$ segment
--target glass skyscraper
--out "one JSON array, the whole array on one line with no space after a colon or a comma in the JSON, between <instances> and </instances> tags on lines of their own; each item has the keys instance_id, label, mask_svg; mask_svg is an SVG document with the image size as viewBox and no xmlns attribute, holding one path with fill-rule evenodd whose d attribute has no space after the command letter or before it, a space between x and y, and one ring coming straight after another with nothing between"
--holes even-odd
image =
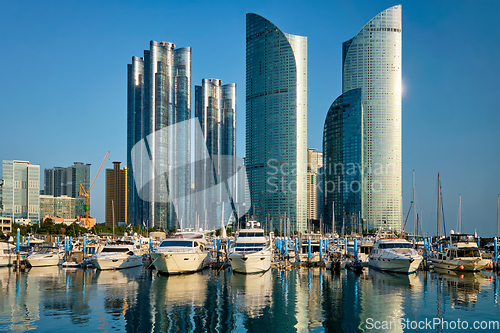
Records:
<instances>
[{"instance_id":1,"label":"glass skyscraper","mask_svg":"<svg viewBox=\"0 0 500 333\"><path fill-rule=\"evenodd\" d=\"M2 178L4 182L2 188L2 192L3 216L12 218L12 222L26 221L32 223L39 223L39 206L40 184L40 166L31 164L27 161L7 160L3 160Z\"/></svg>"},{"instance_id":2,"label":"glass skyscraper","mask_svg":"<svg viewBox=\"0 0 500 333\"><path fill-rule=\"evenodd\" d=\"M165 228L176 227L176 210L186 210L182 216L188 216L189 202L182 202L189 199L189 192L191 188L191 174L189 165L190 151L190 131L174 133L169 137L160 129L191 119L191 48L176 48L173 43L150 41L150 50L145 50L143 58L134 57L128 67L127 133L127 164L128 168L127 221L135 225L143 224ZM175 169L177 164L183 166L176 171L176 176L161 182L151 183L140 191L148 192L141 197L155 198L150 201L143 201L137 191L134 179L144 179L147 184L148 180L159 178L158 172L168 166ZM133 164L131 152L134 145L147 137L144 153L149 156L151 164L138 161ZM170 197L180 198L177 208L169 201ZM134 169L132 164L141 165L140 169ZM138 159L143 156L139 150Z\"/></svg>"},{"instance_id":3,"label":"glass skyscraper","mask_svg":"<svg viewBox=\"0 0 500 333\"><path fill-rule=\"evenodd\" d=\"M335 205L335 222L337 226L347 217L353 228L361 221L366 229L378 228L382 226L396 230L401 230L402 201L401 196L401 166L402 162L401 147L402 136L401 109L401 85L402 69L401 48L402 34L401 5L397 5L380 13L367 23L355 37L343 43L342 63L343 75L342 96L335 101L329 111L325 122L324 137L324 148L326 212L332 219L331 206ZM328 178L336 180L338 186L331 194L332 183L328 183ZM349 117L346 123L346 113Z\"/></svg>"},{"instance_id":4,"label":"glass skyscraper","mask_svg":"<svg viewBox=\"0 0 500 333\"><path fill-rule=\"evenodd\" d=\"M269 228L283 230L287 220L291 231L305 232L307 228L307 186L306 182L307 168L307 37L292 35L283 32L272 23L259 15L248 13L246 17L246 165L252 204L251 215L264 225L268 223Z\"/></svg>"},{"instance_id":5,"label":"glass skyscraper","mask_svg":"<svg viewBox=\"0 0 500 333\"><path fill-rule=\"evenodd\" d=\"M195 142L204 142L212 161L204 160L196 165L195 175L196 192L200 193L204 190L211 188L213 193L202 194L197 198L206 209L206 215L194 217L201 223L206 220L221 221L220 214L223 202L228 200L220 190L211 183L214 173L219 181L228 181L225 179L221 179L222 175L233 175L237 172L235 163L236 153L236 83L223 85L220 79L202 79L202 86L195 86L195 115L200 123L203 140ZM227 184L230 189L236 189L234 179L232 178L233 183ZM228 206L223 207L228 213L232 207ZM209 172L212 177L207 177ZM204 146L196 148L204 149ZM225 191L229 194L233 191ZM235 199L230 201L234 203Z\"/></svg>"}]
</instances>

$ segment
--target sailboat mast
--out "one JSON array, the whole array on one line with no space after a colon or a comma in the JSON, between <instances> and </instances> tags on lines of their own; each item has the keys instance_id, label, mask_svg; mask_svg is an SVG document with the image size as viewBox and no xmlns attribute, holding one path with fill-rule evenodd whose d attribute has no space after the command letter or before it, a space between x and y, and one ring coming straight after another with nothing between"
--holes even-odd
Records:
<instances>
[{"instance_id":1,"label":"sailboat mast","mask_svg":"<svg viewBox=\"0 0 500 333\"><path fill-rule=\"evenodd\" d=\"M336 231L335 226L335 218L334 205L334 201L332 201L332 231L334 232Z\"/></svg>"},{"instance_id":2,"label":"sailboat mast","mask_svg":"<svg viewBox=\"0 0 500 333\"><path fill-rule=\"evenodd\" d=\"M440 236L440 221L439 217L440 209L440 190L439 186L440 182L440 176L438 172L438 178L437 195L437 238L441 237Z\"/></svg>"},{"instance_id":3,"label":"sailboat mast","mask_svg":"<svg viewBox=\"0 0 500 333\"><path fill-rule=\"evenodd\" d=\"M415 214L416 213L415 208L415 174L413 169L412 179L413 177L413 197L412 201L413 217L413 236L415 236L415 223L416 219Z\"/></svg>"},{"instance_id":4,"label":"sailboat mast","mask_svg":"<svg viewBox=\"0 0 500 333\"><path fill-rule=\"evenodd\" d=\"M497 199L497 239L500 238L500 196L498 196Z\"/></svg>"},{"instance_id":5,"label":"sailboat mast","mask_svg":"<svg viewBox=\"0 0 500 333\"><path fill-rule=\"evenodd\" d=\"M461 195L459 195L459 212L458 227L458 232L461 233Z\"/></svg>"}]
</instances>

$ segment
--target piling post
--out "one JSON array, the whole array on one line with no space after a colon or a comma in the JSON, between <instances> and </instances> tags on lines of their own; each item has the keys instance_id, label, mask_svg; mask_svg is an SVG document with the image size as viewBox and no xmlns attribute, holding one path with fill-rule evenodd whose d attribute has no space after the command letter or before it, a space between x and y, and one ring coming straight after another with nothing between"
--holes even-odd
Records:
<instances>
[{"instance_id":1,"label":"piling post","mask_svg":"<svg viewBox=\"0 0 500 333\"><path fill-rule=\"evenodd\" d=\"M84 234L83 239L83 246L82 250L83 254L83 259L85 259L86 255L86 237Z\"/></svg>"},{"instance_id":2,"label":"piling post","mask_svg":"<svg viewBox=\"0 0 500 333\"><path fill-rule=\"evenodd\" d=\"M354 259L357 260L358 258L358 249L357 238L354 238Z\"/></svg>"},{"instance_id":3,"label":"piling post","mask_svg":"<svg viewBox=\"0 0 500 333\"><path fill-rule=\"evenodd\" d=\"M495 268L497 270L499 270L498 259L498 241L496 237L494 239L494 252Z\"/></svg>"},{"instance_id":4,"label":"piling post","mask_svg":"<svg viewBox=\"0 0 500 333\"><path fill-rule=\"evenodd\" d=\"M310 263L311 259L311 239L312 238L308 237L308 260Z\"/></svg>"}]
</instances>

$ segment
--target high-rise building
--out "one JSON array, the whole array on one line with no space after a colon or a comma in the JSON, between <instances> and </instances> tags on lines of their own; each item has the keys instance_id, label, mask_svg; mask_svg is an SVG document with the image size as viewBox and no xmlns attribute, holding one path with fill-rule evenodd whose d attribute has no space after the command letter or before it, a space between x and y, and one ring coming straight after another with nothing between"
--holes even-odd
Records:
<instances>
[{"instance_id":1,"label":"high-rise building","mask_svg":"<svg viewBox=\"0 0 500 333\"><path fill-rule=\"evenodd\" d=\"M2 178L4 182L2 189L3 216L11 218L13 223L22 220L31 223L39 223L39 202L40 180L40 166L31 164L27 161L7 160L3 160Z\"/></svg>"},{"instance_id":2,"label":"high-rise building","mask_svg":"<svg viewBox=\"0 0 500 333\"><path fill-rule=\"evenodd\" d=\"M90 186L90 164L85 164L81 162L74 162L73 166L65 167L57 167L50 169L44 169L44 195L51 195L55 197L59 197L65 195L74 199L75 209L75 216L85 216L85 198L79 196L80 192L80 183L87 192Z\"/></svg>"},{"instance_id":3,"label":"high-rise building","mask_svg":"<svg viewBox=\"0 0 500 333\"><path fill-rule=\"evenodd\" d=\"M332 217L332 206L334 206L335 223L338 232L342 223L350 229L359 229L362 224L365 230L382 227L391 228L397 230L401 230L401 169L402 165L401 152L402 129L401 116L401 87L402 69L401 48L402 34L401 5L397 5L380 13L367 23L355 37L343 43L342 67L343 71L343 94L333 102L328 113L324 130L325 202L325 213Z\"/></svg>"},{"instance_id":4,"label":"high-rise building","mask_svg":"<svg viewBox=\"0 0 500 333\"><path fill-rule=\"evenodd\" d=\"M144 57L132 57L132 64L128 64L127 139L127 180L128 188L127 221L135 225L145 224L165 228L177 227L176 210L183 216L190 216L189 194L191 187L191 173L189 164L190 154L190 130L175 133L172 137L167 137L166 132L160 130L168 126L191 119L191 51L189 47L176 49L173 43L150 41L150 50L144 50ZM176 171L176 177L155 182L161 178L167 165ZM136 152L137 161L132 161L132 149L138 142L144 142ZM134 179L141 179L147 184L138 193ZM180 198L175 208L171 198ZM141 160L144 155L150 156L148 161Z\"/></svg>"},{"instance_id":5,"label":"high-rise building","mask_svg":"<svg viewBox=\"0 0 500 333\"><path fill-rule=\"evenodd\" d=\"M113 220L116 226L120 222L127 222L127 167L120 169L120 162L113 162L113 169L106 169L106 225L113 225Z\"/></svg>"},{"instance_id":6,"label":"high-rise building","mask_svg":"<svg viewBox=\"0 0 500 333\"><path fill-rule=\"evenodd\" d=\"M289 226L288 230L302 232L307 230L307 186L306 182L307 170L307 37L292 35L283 32L271 22L256 14L248 13L246 17L246 162L252 206L251 214L263 224L272 223L272 230L279 229L284 222Z\"/></svg>"},{"instance_id":7,"label":"high-rise building","mask_svg":"<svg viewBox=\"0 0 500 333\"><path fill-rule=\"evenodd\" d=\"M317 203L318 199L318 171L322 166L323 163L322 158L322 152L320 152L315 149L308 149L307 152L307 218L310 220L317 220L321 217L318 213L318 207Z\"/></svg>"},{"instance_id":8,"label":"high-rise building","mask_svg":"<svg viewBox=\"0 0 500 333\"><path fill-rule=\"evenodd\" d=\"M209 155L217 161L209 161L205 160L197 165L195 172L195 184L197 193L203 193L202 190L209 189L199 196L200 204L206 207L206 215L193 217L199 221L212 220L210 221L221 221L222 202L227 201L219 187L215 187L211 183L214 173L222 181L227 181L223 175L234 175L236 171L235 159L236 155L236 83L223 85L220 79L202 79L202 86L195 86L195 115L199 120L203 137L199 142L205 142ZM234 181L227 187L235 189L235 178L230 178ZM229 211L233 208L229 206L224 207L224 211ZM236 204L236 195L230 201ZM197 147L197 149L204 149L204 147ZM213 170L216 165L218 170Z\"/></svg>"},{"instance_id":9,"label":"high-rise building","mask_svg":"<svg viewBox=\"0 0 500 333\"><path fill-rule=\"evenodd\" d=\"M76 215L75 212L75 198L70 197L65 195L61 196L44 195L40 195L40 218L42 219L45 217L57 217L65 219L74 219Z\"/></svg>"}]
</instances>

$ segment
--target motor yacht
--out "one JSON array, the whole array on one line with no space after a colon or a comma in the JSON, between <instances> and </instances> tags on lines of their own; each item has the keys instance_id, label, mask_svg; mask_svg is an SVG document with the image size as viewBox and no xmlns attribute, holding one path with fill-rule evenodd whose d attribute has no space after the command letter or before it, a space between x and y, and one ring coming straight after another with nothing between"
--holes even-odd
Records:
<instances>
[{"instance_id":1,"label":"motor yacht","mask_svg":"<svg viewBox=\"0 0 500 333\"><path fill-rule=\"evenodd\" d=\"M40 247L26 258L27 261L30 266L35 267L52 266L56 266L63 262L62 261L59 251L59 247L47 246Z\"/></svg>"},{"instance_id":2,"label":"motor yacht","mask_svg":"<svg viewBox=\"0 0 500 333\"><path fill-rule=\"evenodd\" d=\"M0 267L3 267L12 265L13 256L14 256L12 249L16 248L15 247L15 246L9 243L5 242L0 242Z\"/></svg>"},{"instance_id":3,"label":"motor yacht","mask_svg":"<svg viewBox=\"0 0 500 333\"><path fill-rule=\"evenodd\" d=\"M268 271L271 265L272 249L269 239L265 234L264 230L260 228L252 228L250 229L243 229L239 231L231 248L228 257L234 272L241 273L258 273Z\"/></svg>"},{"instance_id":4,"label":"motor yacht","mask_svg":"<svg viewBox=\"0 0 500 333\"><path fill-rule=\"evenodd\" d=\"M196 232L183 232L175 234L172 238L165 238L156 249L155 251L150 253L152 263L160 273L169 274L179 274L196 272L208 266L211 260L210 253L206 248L207 242L203 234Z\"/></svg>"},{"instance_id":5,"label":"motor yacht","mask_svg":"<svg viewBox=\"0 0 500 333\"><path fill-rule=\"evenodd\" d=\"M479 250L476 237L474 235L462 234L450 234L450 243L449 247L446 251L446 253L432 253L429 258L435 268L441 269L471 271L478 271L486 267L491 261L483 258Z\"/></svg>"},{"instance_id":6,"label":"motor yacht","mask_svg":"<svg viewBox=\"0 0 500 333\"><path fill-rule=\"evenodd\" d=\"M418 268L423 259L423 257L413 248L411 243L402 238L388 238L377 240L373 246L373 248L369 256L369 266L381 270L409 274L415 272Z\"/></svg>"},{"instance_id":7,"label":"motor yacht","mask_svg":"<svg viewBox=\"0 0 500 333\"><path fill-rule=\"evenodd\" d=\"M98 252L93 258L93 262L96 268L101 270L118 269L123 269L142 265L142 255L134 253L134 244L120 243L111 244L104 246L101 252Z\"/></svg>"}]
</instances>

